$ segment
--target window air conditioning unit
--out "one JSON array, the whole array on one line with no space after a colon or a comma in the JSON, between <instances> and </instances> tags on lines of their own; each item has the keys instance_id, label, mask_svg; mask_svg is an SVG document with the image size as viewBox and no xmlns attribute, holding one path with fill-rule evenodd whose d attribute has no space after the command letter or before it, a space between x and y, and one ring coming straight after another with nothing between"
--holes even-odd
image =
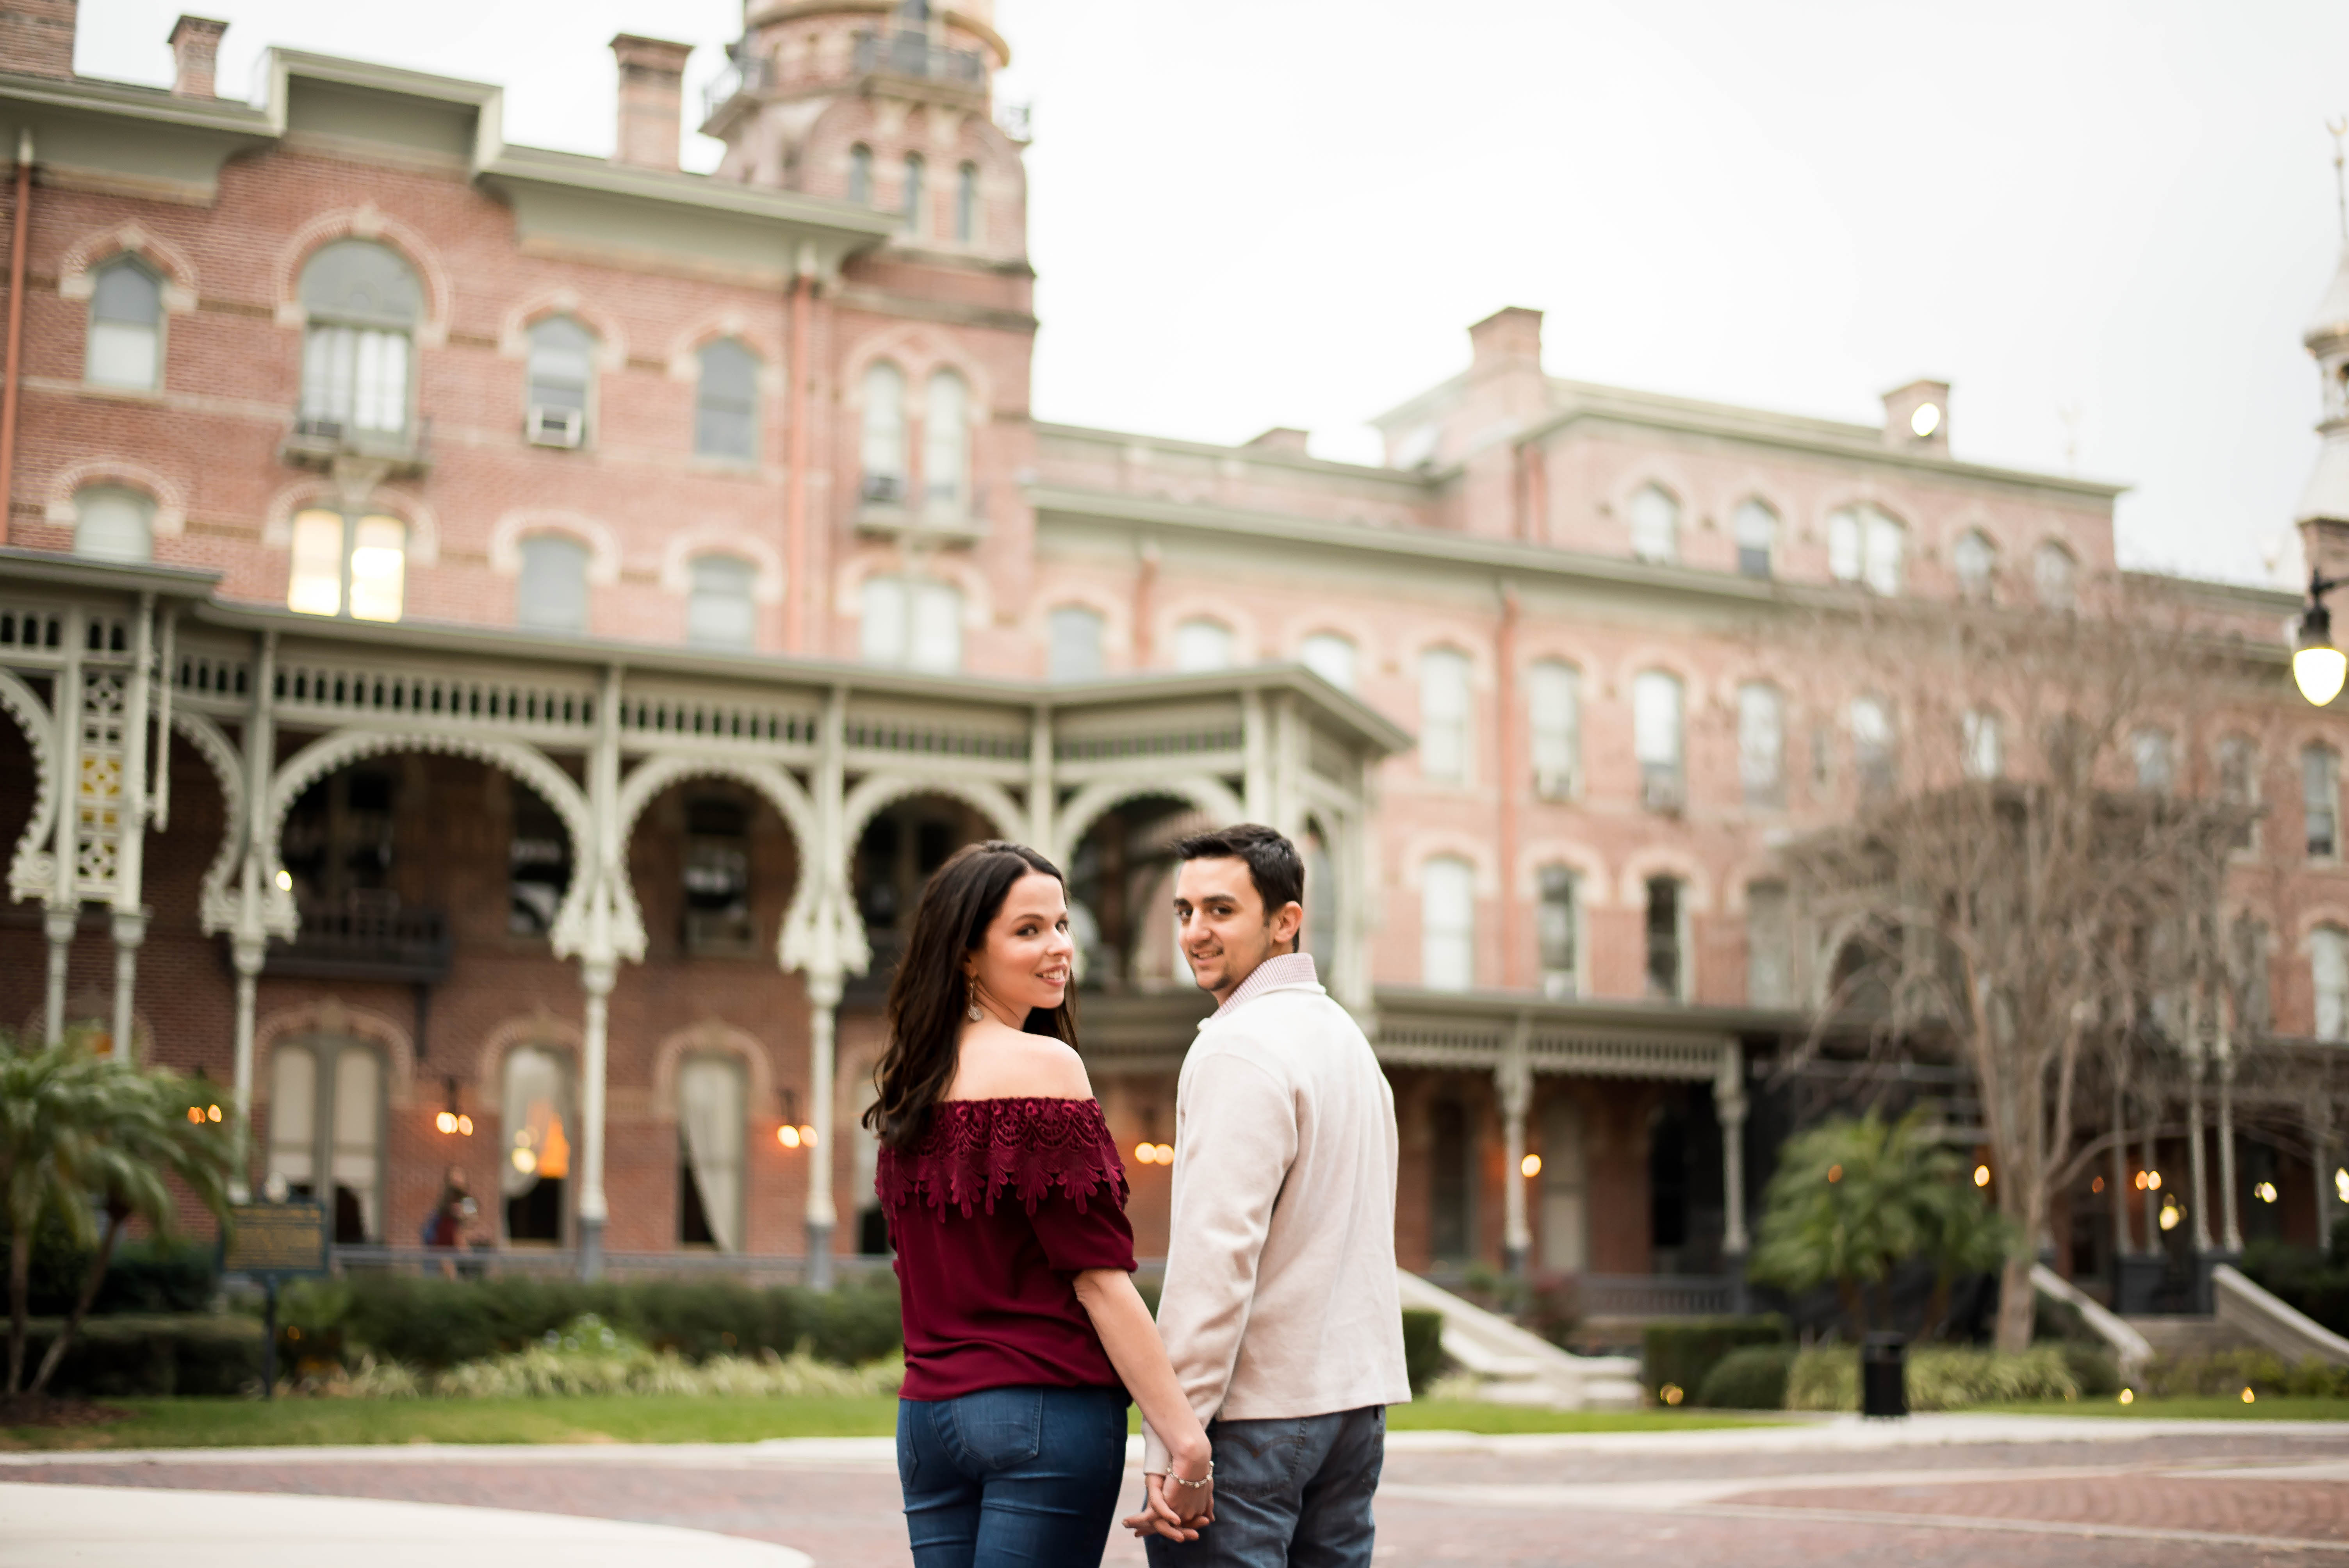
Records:
<instances>
[{"instance_id":1,"label":"window air conditioning unit","mask_svg":"<svg viewBox=\"0 0 2349 1568\"><path fill-rule=\"evenodd\" d=\"M1574 777L1570 770L1562 769L1537 770L1535 780L1536 794L1540 799L1547 800L1569 800L1574 793Z\"/></svg>"},{"instance_id":2,"label":"window air conditioning unit","mask_svg":"<svg viewBox=\"0 0 2349 1568\"><path fill-rule=\"evenodd\" d=\"M901 475L883 472L868 472L863 478L862 500L877 505L895 505L905 500L905 485Z\"/></svg>"},{"instance_id":3,"label":"window air conditioning unit","mask_svg":"<svg viewBox=\"0 0 2349 1568\"><path fill-rule=\"evenodd\" d=\"M563 449L575 449L581 446L584 437L584 410L533 405L529 409L526 420L526 439L532 445Z\"/></svg>"}]
</instances>

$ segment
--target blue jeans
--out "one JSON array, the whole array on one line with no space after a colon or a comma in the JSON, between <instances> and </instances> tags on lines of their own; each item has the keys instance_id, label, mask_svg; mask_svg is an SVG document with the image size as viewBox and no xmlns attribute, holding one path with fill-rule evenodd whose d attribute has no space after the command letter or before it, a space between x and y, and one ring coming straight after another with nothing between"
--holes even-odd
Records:
<instances>
[{"instance_id":1,"label":"blue jeans","mask_svg":"<svg viewBox=\"0 0 2349 1568\"><path fill-rule=\"evenodd\" d=\"M1384 1407L1376 1406L1314 1417L1250 1420L1216 1420L1207 1429L1216 1463L1214 1520L1194 1542L1176 1542L1153 1535L1145 1543L1150 1564L1160 1568L1370 1568L1374 1535L1372 1503L1383 1460Z\"/></svg>"},{"instance_id":2,"label":"blue jeans","mask_svg":"<svg viewBox=\"0 0 2349 1568\"><path fill-rule=\"evenodd\" d=\"M1120 1387L1007 1387L939 1401L900 1400L896 1440L898 1467L916 1568L1091 1568L1099 1563L1116 1512L1125 1461L1127 1394Z\"/></svg>"}]
</instances>

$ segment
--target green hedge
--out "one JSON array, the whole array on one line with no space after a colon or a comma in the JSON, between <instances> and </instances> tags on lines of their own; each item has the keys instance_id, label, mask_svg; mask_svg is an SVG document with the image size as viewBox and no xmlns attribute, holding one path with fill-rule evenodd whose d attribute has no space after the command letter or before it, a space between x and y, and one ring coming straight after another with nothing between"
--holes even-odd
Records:
<instances>
[{"instance_id":1,"label":"green hedge","mask_svg":"<svg viewBox=\"0 0 2349 1568\"><path fill-rule=\"evenodd\" d=\"M1442 1313L1433 1310L1404 1309L1402 1315L1406 1370L1412 1393L1418 1397L1441 1372L1444 1359Z\"/></svg>"},{"instance_id":2,"label":"green hedge","mask_svg":"<svg viewBox=\"0 0 2349 1568\"><path fill-rule=\"evenodd\" d=\"M1728 1354L1742 1347L1784 1344L1789 1338L1785 1321L1776 1314L1664 1320L1649 1323L1643 1330L1642 1381L1650 1392L1661 1398L1663 1387L1674 1385L1691 1396L1702 1390L1711 1371Z\"/></svg>"},{"instance_id":3,"label":"green hedge","mask_svg":"<svg viewBox=\"0 0 2349 1568\"><path fill-rule=\"evenodd\" d=\"M1714 1364L1704 1378L1694 1402L1708 1408L1775 1410L1785 1408L1789 1374L1796 1348L1790 1344L1748 1346L1730 1352Z\"/></svg>"},{"instance_id":4,"label":"green hedge","mask_svg":"<svg viewBox=\"0 0 2349 1568\"><path fill-rule=\"evenodd\" d=\"M214 1243L200 1240L129 1240L119 1244L90 1309L93 1314L201 1312L209 1309L218 1285ZM30 1266L28 1312L35 1316L61 1316L70 1311L81 1289L93 1253L76 1245L63 1223L49 1218L36 1232ZM0 1227L0 1255L5 1255L9 1237L5 1227Z\"/></svg>"},{"instance_id":5,"label":"green hedge","mask_svg":"<svg viewBox=\"0 0 2349 1568\"><path fill-rule=\"evenodd\" d=\"M2276 1242L2253 1242L2245 1251L2240 1267L2245 1275L2288 1305L2337 1334L2349 1334L2349 1226L2337 1229L2333 1250L2289 1245Z\"/></svg>"},{"instance_id":6,"label":"green hedge","mask_svg":"<svg viewBox=\"0 0 2349 1568\"><path fill-rule=\"evenodd\" d=\"M2084 1393L2063 1345L2042 1344L2013 1356L1964 1346L1926 1346L1909 1352L1906 1378L1909 1408L1921 1412L1961 1409L1978 1405L2075 1400ZM1848 1344L1805 1350L1795 1357L1789 1372L1786 1408L1801 1410L1857 1410L1858 1403L1860 1350Z\"/></svg>"},{"instance_id":7,"label":"green hedge","mask_svg":"<svg viewBox=\"0 0 2349 1568\"><path fill-rule=\"evenodd\" d=\"M887 1356L903 1343L896 1284L845 1284L829 1293L791 1286L758 1287L736 1282L669 1280L585 1282L512 1276L475 1281L388 1275L359 1274L305 1285L288 1294L282 1315L286 1349L295 1361L311 1365L341 1361L361 1351L411 1367L436 1370L513 1351L590 1313L657 1350L671 1350L695 1362L720 1353L792 1352L803 1344L818 1358L853 1366Z\"/></svg>"},{"instance_id":8,"label":"green hedge","mask_svg":"<svg viewBox=\"0 0 2349 1568\"><path fill-rule=\"evenodd\" d=\"M202 1313L164 1315L120 1314L86 1319L76 1334L48 1389L57 1395L92 1398L233 1396L259 1388L265 1334L257 1319L239 1315ZM45 1354L61 1325L57 1318L34 1319L28 1326L27 1377Z\"/></svg>"}]
</instances>

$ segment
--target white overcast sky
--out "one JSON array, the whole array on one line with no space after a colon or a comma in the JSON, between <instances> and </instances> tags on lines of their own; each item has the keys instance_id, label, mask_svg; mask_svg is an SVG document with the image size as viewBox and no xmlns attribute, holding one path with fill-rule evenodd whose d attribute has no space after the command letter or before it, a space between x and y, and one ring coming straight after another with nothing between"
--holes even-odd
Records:
<instances>
[{"instance_id":1,"label":"white overcast sky","mask_svg":"<svg viewBox=\"0 0 2349 1568\"><path fill-rule=\"evenodd\" d=\"M1502 0L1448 5L1372 0L999 0L998 22L1015 51L999 96L1034 105L1030 234L1040 317L1034 409L1040 418L1234 442L1277 423L1309 428L1320 455L1376 460L1363 420L1461 366L1466 324L1506 304L1543 308L1553 374L1872 423L1880 391L1923 374L1952 380L1952 441L1961 458L2078 472L2131 485L2118 513L2126 562L2259 580L2315 452L2316 378L2298 338L2341 249L2326 119L2349 111L2349 7L2335 0L2081 0L1979 3ZM740 0L407 0L393 9L344 0L207 0L229 22L221 90L254 95L258 54L273 42L504 84L512 140L607 152L613 135L611 34L631 30L697 43L688 83L696 98L740 29ZM116 79L168 82L169 0L83 0L78 68ZM711 167L717 144L688 135L688 166Z\"/></svg>"}]
</instances>

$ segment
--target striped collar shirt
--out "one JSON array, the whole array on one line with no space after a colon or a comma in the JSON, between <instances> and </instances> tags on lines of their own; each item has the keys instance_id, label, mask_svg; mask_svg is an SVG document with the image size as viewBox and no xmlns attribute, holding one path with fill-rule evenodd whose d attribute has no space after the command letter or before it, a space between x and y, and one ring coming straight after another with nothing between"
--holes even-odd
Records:
<instances>
[{"instance_id":1,"label":"striped collar shirt","mask_svg":"<svg viewBox=\"0 0 2349 1568\"><path fill-rule=\"evenodd\" d=\"M1292 986L1319 985L1314 959L1309 953L1299 952L1274 955L1259 965L1220 1006L1213 1016L1221 1016L1231 1012L1247 1001L1268 991Z\"/></svg>"}]
</instances>

